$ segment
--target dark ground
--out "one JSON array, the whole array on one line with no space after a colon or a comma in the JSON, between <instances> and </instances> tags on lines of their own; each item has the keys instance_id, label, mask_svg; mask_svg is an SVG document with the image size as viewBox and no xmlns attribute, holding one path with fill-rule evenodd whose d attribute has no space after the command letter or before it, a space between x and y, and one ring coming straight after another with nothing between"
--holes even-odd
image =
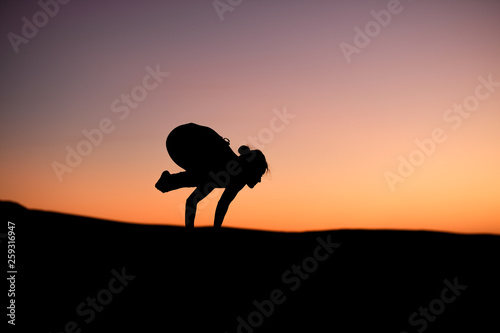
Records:
<instances>
[{"instance_id":1,"label":"dark ground","mask_svg":"<svg viewBox=\"0 0 500 333\"><path fill-rule=\"evenodd\" d=\"M15 222L16 250L16 331L31 332L341 332L500 332L500 236L486 235L466 235L430 232L374 230L338 230L302 233L280 233L224 228L216 233L210 228L198 228L191 232L179 227L129 224L26 209L14 203L0 202L2 221L1 233L7 233L7 221ZM4 304L8 305L8 284L4 284ZM2 252L7 253L7 239L2 237Z\"/></svg>"}]
</instances>

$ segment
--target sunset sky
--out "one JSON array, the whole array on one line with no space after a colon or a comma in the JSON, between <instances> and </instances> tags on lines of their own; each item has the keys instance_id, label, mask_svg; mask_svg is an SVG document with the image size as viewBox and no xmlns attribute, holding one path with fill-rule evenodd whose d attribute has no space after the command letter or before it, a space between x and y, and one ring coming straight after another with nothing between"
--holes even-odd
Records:
<instances>
[{"instance_id":1,"label":"sunset sky","mask_svg":"<svg viewBox=\"0 0 500 333\"><path fill-rule=\"evenodd\" d=\"M193 122L210 127L229 139L235 152L241 143L249 143L265 152L272 173L252 190L246 187L231 205L222 226L281 231L301 231L346 228L420 229L456 232L500 234L500 2L495 0L311 1L280 0L270 1L187 1L73 0L66 4L45 0L48 16L37 1L8 1L1 2L1 129L0 200L16 201L27 207L129 222L184 225L184 203L193 188L162 194L153 187L163 170L182 171L170 158L165 148L166 135L179 124ZM215 207L223 190L216 190L199 205L195 226L212 226ZM68 149L85 153L80 160L73 156L67 161ZM91 144L84 133L95 133ZM63 164L68 172L55 171Z\"/></svg>"}]
</instances>

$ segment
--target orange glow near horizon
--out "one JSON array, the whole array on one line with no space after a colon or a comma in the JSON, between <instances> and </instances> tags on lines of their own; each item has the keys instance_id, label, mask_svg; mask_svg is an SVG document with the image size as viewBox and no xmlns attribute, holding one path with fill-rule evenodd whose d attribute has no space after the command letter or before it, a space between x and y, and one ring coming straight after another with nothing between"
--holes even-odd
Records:
<instances>
[{"instance_id":1,"label":"orange glow near horizon","mask_svg":"<svg viewBox=\"0 0 500 333\"><path fill-rule=\"evenodd\" d=\"M167 156L165 138L176 125L192 122L211 127L230 140L234 152L241 143L252 143L267 156L271 171L253 190L245 187L230 207L222 226L280 231L303 231L333 229L398 229L500 234L500 66L500 39L499 4L494 1L473 2L447 0L442 3L401 1L404 11L392 17L392 22L348 63L338 44L353 43L356 25L362 27L373 18L369 11L387 8L387 1L367 1L355 5L327 3L313 5L302 2L245 3L228 13L222 23L210 2L151 4L151 7L111 1L97 11L97 6L74 2L61 9L60 13L16 54L6 38L3 54L4 64L2 110L0 200L16 201L27 207L128 222L184 225L184 202L193 189L182 189L163 195L153 187L163 170L183 171ZM109 119L112 128L80 163L58 179L52 163L66 164L66 146L74 149L86 138L82 132L98 128L102 119ZM424 160L392 187L386 179L386 172L398 175L401 154L405 159L418 149L415 140L428 142L435 128L441 128L445 142L437 143L430 154L414 153ZM113 110L112 103L142 84L149 68L168 72L130 112ZM215 208L222 191L217 189L199 204L195 226L212 226ZM470 100L484 80L491 76L493 85L481 88L479 104L464 117L445 120L446 110ZM3 27L5 36L10 31L20 33L22 17L39 9L35 4L14 7Z\"/></svg>"}]
</instances>

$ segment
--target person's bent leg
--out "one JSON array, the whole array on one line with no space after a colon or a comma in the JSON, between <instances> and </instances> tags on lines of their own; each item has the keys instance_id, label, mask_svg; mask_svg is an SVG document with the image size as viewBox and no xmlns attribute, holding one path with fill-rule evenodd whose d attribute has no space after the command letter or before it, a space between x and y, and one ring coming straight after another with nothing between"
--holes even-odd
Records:
<instances>
[{"instance_id":1,"label":"person's bent leg","mask_svg":"<svg viewBox=\"0 0 500 333\"><path fill-rule=\"evenodd\" d=\"M167 171L165 171L160 178L156 185L157 189L164 193L181 188L188 187L197 187L197 177L189 172L182 172L174 174L171 174Z\"/></svg>"},{"instance_id":2,"label":"person's bent leg","mask_svg":"<svg viewBox=\"0 0 500 333\"><path fill-rule=\"evenodd\" d=\"M193 174L189 172L179 172L181 173L172 174L169 180L170 183L173 190L176 189L187 187L196 187L198 184L197 177Z\"/></svg>"}]
</instances>

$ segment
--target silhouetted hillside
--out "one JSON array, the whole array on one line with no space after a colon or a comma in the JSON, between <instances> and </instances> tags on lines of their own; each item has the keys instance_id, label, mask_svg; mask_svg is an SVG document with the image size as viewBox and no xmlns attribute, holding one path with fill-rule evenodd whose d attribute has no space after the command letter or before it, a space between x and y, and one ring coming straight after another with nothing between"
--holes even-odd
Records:
<instances>
[{"instance_id":1,"label":"silhouetted hillside","mask_svg":"<svg viewBox=\"0 0 500 333\"><path fill-rule=\"evenodd\" d=\"M464 235L429 232L366 230L337 230L301 233L282 233L222 228L218 233L209 228L198 228L192 231L179 227L130 224L48 212L28 210L14 203L1 202L2 233L6 233L7 221L15 222L16 250L16 327L17 331L55 332L163 332L432 332L499 332L500 294L498 264L500 249L500 236L486 235ZM2 238L3 253L7 252L6 239Z\"/></svg>"}]
</instances>

